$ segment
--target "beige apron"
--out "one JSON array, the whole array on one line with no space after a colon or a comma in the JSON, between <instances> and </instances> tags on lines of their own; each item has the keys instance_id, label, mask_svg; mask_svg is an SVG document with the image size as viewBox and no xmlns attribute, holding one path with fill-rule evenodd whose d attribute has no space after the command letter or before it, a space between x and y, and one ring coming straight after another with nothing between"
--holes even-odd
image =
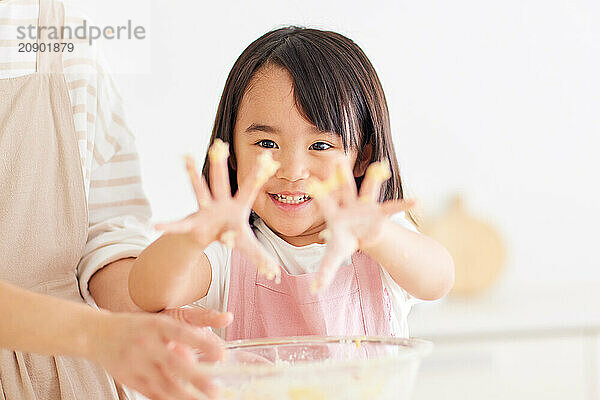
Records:
<instances>
[{"instance_id":1,"label":"beige apron","mask_svg":"<svg viewBox=\"0 0 600 400\"><path fill-rule=\"evenodd\" d=\"M76 267L82 255L87 238L88 212L81 166L68 89L63 72L62 52L37 52L37 72L31 75L0 80L0 279L33 291L77 302L83 302L79 292L76 274ZM0 400L107 399L127 398L105 371L85 360L65 357L51 357L4 350L0 350ZM40 0L39 26L64 26L64 6L53 0ZM50 41L46 38L39 43Z\"/></svg>"}]
</instances>

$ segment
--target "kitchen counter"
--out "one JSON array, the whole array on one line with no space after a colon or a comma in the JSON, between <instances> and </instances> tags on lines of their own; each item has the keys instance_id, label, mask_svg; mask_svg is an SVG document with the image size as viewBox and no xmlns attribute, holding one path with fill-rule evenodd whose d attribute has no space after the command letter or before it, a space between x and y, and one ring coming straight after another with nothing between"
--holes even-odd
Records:
<instances>
[{"instance_id":1,"label":"kitchen counter","mask_svg":"<svg viewBox=\"0 0 600 400\"><path fill-rule=\"evenodd\" d=\"M414 400L427 400L435 398L450 400L478 399L495 400L507 399L520 400L542 399L547 400L600 400L600 281L582 284L497 289L478 297L466 299L448 298L415 306L409 317L410 336L432 340L435 346L432 354L424 359L415 389Z\"/></svg>"},{"instance_id":2,"label":"kitchen counter","mask_svg":"<svg viewBox=\"0 0 600 400\"><path fill-rule=\"evenodd\" d=\"M439 301L422 303L415 306L409 316L410 336L438 341L456 341L520 335L557 335L588 331L592 333L600 331L600 282L566 285L552 287L546 286L510 289L498 289L477 297L465 299L454 298L450 296Z\"/></svg>"}]
</instances>

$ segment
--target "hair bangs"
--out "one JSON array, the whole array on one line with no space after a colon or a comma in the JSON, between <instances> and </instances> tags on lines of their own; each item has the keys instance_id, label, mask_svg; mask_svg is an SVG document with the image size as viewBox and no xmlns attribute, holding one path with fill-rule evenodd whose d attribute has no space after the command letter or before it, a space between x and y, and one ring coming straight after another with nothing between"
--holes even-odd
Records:
<instances>
[{"instance_id":1,"label":"hair bangs","mask_svg":"<svg viewBox=\"0 0 600 400\"><path fill-rule=\"evenodd\" d=\"M351 149L358 149L362 144L363 133L360 126L359 113L357 109L360 99L351 84L352 80L348 78L344 62L335 51L323 53L323 46L316 45L311 38L302 37L301 32L296 36L288 37L271 54L267 62L286 69L292 77L296 103L301 114L321 131L332 132L341 136L345 152Z\"/></svg>"}]
</instances>

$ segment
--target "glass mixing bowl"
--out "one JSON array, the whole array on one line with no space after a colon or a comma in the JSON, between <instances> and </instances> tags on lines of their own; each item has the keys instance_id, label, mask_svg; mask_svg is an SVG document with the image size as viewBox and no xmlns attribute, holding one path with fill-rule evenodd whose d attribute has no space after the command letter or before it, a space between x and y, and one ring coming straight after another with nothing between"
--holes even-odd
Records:
<instances>
[{"instance_id":1,"label":"glass mixing bowl","mask_svg":"<svg viewBox=\"0 0 600 400\"><path fill-rule=\"evenodd\" d=\"M243 340L228 343L224 360L216 364L199 363L202 371L212 377L221 390L221 398L228 400L401 400L409 399L415 381L421 358L430 353L433 346L430 342L416 339L403 339L387 337L315 337L309 336L254 340Z\"/></svg>"}]
</instances>

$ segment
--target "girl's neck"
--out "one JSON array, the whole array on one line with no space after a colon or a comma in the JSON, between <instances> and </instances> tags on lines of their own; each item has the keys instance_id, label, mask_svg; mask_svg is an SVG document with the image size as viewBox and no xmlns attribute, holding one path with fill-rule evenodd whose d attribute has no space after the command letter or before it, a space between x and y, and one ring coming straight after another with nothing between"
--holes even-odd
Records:
<instances>
[{"instance_id":1,"label":"girl's neck","mask_svg":"<svg viewBox=\"0 0 600 400\"><path fill-rule=\"evenodd\" d=\"M323 244L326 242L319 237L320 232L325 229L325 222L323 224L299 235L295 236L287 236L280 233L271 228L270 229L279 237L286 242L293 246L298 247L306 246L311 244L318 243Z\"/></svg>"},{"instance_id":2,"label":"girl's neck","mask_svg":"<svg viewBox=\"0 0 600 400\"><path fill-rule=\"evenodd\" d=\"M300 247L309 245L315 243L324 243L324 241L318 237L318 234L305 235L297 236L290 236L290 237L279 234L277 234L279 237L288 243L296 247Z\"/></svg>"}]
</instances>

